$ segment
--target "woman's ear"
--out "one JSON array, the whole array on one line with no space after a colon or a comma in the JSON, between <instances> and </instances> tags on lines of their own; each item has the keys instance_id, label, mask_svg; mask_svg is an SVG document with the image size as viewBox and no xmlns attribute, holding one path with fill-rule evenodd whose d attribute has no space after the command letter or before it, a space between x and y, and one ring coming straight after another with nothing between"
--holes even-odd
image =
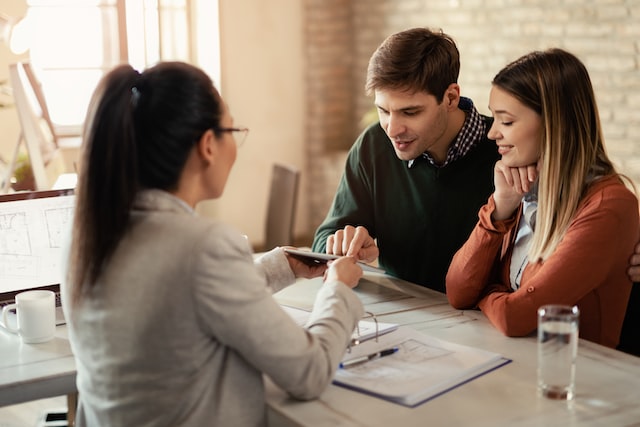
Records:
<instances>
[{"instance_id":1,"label":"woman's ear","mask_svg":"<svg viewBox=\"0 0 640 427\"><path fill-rule=\"evenodd\" d=\"M197 151L200 158L208 165L214 163L217 153L217 149L216 138L213 130L209 129L203 134L197 144Z\"/></svg>"}]
</instances>

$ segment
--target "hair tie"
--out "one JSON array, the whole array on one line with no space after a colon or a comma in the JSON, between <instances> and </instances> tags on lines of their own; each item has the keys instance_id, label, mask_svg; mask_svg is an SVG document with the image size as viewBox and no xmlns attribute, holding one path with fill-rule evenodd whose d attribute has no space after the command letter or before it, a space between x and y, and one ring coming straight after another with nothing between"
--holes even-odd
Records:
<instances>
[{"instance_id":1,"label":"hair tie","mask_svg":"<svg viewBox=\"0 0 640 427\"><path fill-rule=\"evenodd\" d=\"M135 81L134 82L131 88L131 104L134 109L138 104L141 93L141 92L139 88L141 84L142 76L138 71L135 71L136 75Z\"/></svg>"},{"instance_id":2,"label":"hair tie","mask_svg":"<svg viewBox=\"0 0 640 427\"><path fill-rule=\"evenodd\" d=\"M133 86L131 89L131 104L133 108L136 108L140 97L140 92L136 86Z\"/></svg>"}]
</instances>

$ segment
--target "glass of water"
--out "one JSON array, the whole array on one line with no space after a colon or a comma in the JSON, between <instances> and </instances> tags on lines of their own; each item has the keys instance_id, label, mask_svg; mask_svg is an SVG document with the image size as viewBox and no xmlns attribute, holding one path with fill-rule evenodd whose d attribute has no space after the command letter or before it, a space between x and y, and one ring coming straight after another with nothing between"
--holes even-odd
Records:
<instances>
[{"instance_id":1,"label":"glass of water","mask_svg":"<svg viewBox=\"0 0 640 427\"><path fill-rule=\"evenodd\" d=\"M552 399L572 400L575 393L575 368L577 354L579 325L579 310L577 306L557 305L546 305L538 308L538 359L537 382L539 395Z\"/></svg>"}]
</instances>

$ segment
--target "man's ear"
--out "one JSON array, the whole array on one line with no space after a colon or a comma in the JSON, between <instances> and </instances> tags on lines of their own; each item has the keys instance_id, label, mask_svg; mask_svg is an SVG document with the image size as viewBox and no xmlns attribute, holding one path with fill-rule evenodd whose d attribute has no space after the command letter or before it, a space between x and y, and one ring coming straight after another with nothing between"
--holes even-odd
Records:
<instances>
[{"instance_id":1,"label":"man's ear","mask_svg":"<svg viewBox=\"0 0 640 427\"><path fill-rule=\"evenodd\" d=\"M215 160L217 153L217 149L216 138L213 130L209 129L202 135L200 139L197 143L197 151L200 158L207 164L213 164Z\"/></svg>"},{"instance_id":2,"label":"man's ear","mask_svg":"<svg viewBox=\"0 0 640 427\"><path fill-rule=\"evenodd\" d=\"M447 107L457 108L459 103L460 95L460 86L456 83L451 83L446 90L444 96L444 101Z\"/></svg>"}]
</instances>

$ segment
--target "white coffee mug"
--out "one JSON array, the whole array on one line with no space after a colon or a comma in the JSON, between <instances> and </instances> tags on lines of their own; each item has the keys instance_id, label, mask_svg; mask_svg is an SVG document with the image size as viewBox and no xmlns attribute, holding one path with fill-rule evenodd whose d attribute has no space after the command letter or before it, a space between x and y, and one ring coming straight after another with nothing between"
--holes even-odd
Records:
<instances>
[{"instance_id":1,"label":"white coffee mug","mask_svg":"<svg viewBox=\"0 0 640 427\"><path fill-rule=\"evenodd\" d=\"M48 341L54 338L56 329L55 304L55 292L48 290L32 290L19 293L15 298L15 303L4 306L2 310L2 326L8 331L19 335L24 343L39 343ZM17 314L17 328L13 328L8 321L8 314L11 309L15 309Z\"/></svg>"}]
</instances>

